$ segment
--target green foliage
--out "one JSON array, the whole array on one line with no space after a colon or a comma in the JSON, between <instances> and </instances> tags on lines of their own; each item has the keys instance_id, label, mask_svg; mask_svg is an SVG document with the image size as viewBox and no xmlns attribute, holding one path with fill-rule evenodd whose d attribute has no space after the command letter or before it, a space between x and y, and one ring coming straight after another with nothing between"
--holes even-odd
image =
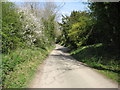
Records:
<instances>
[{"instance_id":1,"label":"green foliage","mask_svg":"<svg viewBox=\"0 0 120 90\"><path fill-rule=\"evenodd\" d=\"M97 3L99 2L95 2L93 3L89 3L89 7L91 11L91 15L94 19L96 23L95 22L95 27L93 31L93 35L91 36L91 40L94 40L94 43L97 39L97 42L101 42L107 45L111 45L117 48L119 48L120 45L119 40L120 36L119 38L120 30L120 25L118 25L119 23L119 12L118 7L119 9L119 3L115 2L117 3L113 2L115 3L111 2L103 2Z\"/></svg>"},{"instance_id":2,"label":"green foliage","mask_svg":"<svg viewBox=\"0 0 120 90\"><path fill-rule=\"evenodd\" d=\"M25 48L26 47L30 48L34 46L42 48L44 48L44 49L48 46L54 44L55 40L55 15L50 15L48 19L49 20L41 20L41 17L40 19L30 12L28 11L21 11L18 9L16 7L13 3L9 2L3 2L2 5L2 16L3 14L2 23L2 31L0 33L2 36L2 52L5 53L9 53L9 52L18 48L21 47Z\"/></svg>"},{"instance_id":3,"label":"green foliage","mask_svg":"<svg viewBox=\"0 0 120 90\"><path fill-rule=\"evenodd\" d=\"M75 11L71 12L71 15L69 16L63 16L61 26L62 31L62 35L60 40L61 44L70 47L77 48L81 46L82 45L88 45L98 43L102 43L108 46L112 46L119 49L120 43L119 44L120 25L118 25L120 19L119 18L119 14L118 10L119 6L118 3L108 2L91 2L87 5L89 5L90 12L88 12L82 11L84 12Z\"/></svg>"},{"instance_id":4,"label":"green foliage","mask_svg":"<svg viewBox=\"0 0 120 90\"><path fill-rule=\"evenodd\" d=\"M20 22L19 15L17 12L15 7L13 3L3 2L2 5L2 17L3 15L2 20L2 31L0 33L2 36L2 53L6 53L10 51L10 50L14 50L15 49L22 44L22 37L21 39L22 35L21 33L22 29L22 23Z\"/></svg>"},{"instance_id":5,"label":"green foliage","mask_svg":"<svg viewBox=\"0 0 120 90\"><path fill-rule=\"evenodd\" d=\"M90 13L84 12L86 11L81 12L77 11L73 11L73 13L72 11L70 17L66 16L65 18L63 15L62 23L60 24L62 27L62 32L63 30L61 38L62 44L64 43L65 45L70 47L73 48L77 48L82 45L85 44L85 43L87 40L91 32L91 29L90 28L92 27L93 23L89 14Z\"/></svg>"},{"instance_id":6,"label":"green foliage","mask_svg":"<svg viewBox=\"0 0 120 90\"><path fill-rule=\"evenodd\" d=\"M50 44L51 45L54 41L55 43L55 15L51 16L47 19L42 18L42 20L44 27L44 33L47 38L48 44Z\"/></svg>"},{"instance_id":7,"label":"green foliage","mask_svg":"<svg viewBox=\"0 0 120 90\"><path fill-rule=\"evenodd\" d=\"M54 41L55 37L54 33L55 29L55 20L54 22L55 18L55 15L52 15L54 16L50 16L48 19L44 19L43 17L43 22L45 29L44 27L44 31L49 40L50 41Z\"/></svg>"},{"instance_id":8,"label":"green foliage","mask_svg":"<svg viewBox=\"0 0 120 90\"><path fill-rule=\"evenodd\" d=\"M118 51L111 47L107 47L101 44L96 44L92 45L86 46L81 47L78 49L71 52L71 55L77 60L87 64L89 66L103 73L107 76L114 80L117 80L115 81L120 82L119 78L118 80L118 75L120 72L119 63L120 65L119 55Z\"/></svg>"},{"instance_id":9,"label":"green foliage","mask_svg":"<svg viewBox=\"0 0 120 90\"><path fill-rule=\"evenodd\" d=\"M2 75L2 87L7 88L19 88L26 87L26 86L30 80L30 78L35 74L33 73L37 70L36 69L40 63L42 63L44 59L45 59L49 52L53 47L50 47L50 45L48 50L37 48L34 47L33 49L18 49L16 50L12 53L8 55L5 54L1 56L3 57L2 60L3 58L2 67L3 70Z\"/></svg>"}]
</instances>

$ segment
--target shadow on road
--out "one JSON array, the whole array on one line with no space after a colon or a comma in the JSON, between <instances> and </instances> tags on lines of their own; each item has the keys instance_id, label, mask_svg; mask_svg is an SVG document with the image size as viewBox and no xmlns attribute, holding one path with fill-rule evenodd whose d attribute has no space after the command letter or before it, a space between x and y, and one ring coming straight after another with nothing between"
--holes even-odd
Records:
<instances>
[{"instance_id":1,"label":"shadow on road","mask_svg":"<svg viewBox=\"0 0 120 90\"><path fill-rule=\"evenodd\" d=\"M71 49L69 49L65 47L61 48L55 50L59 50L66 53L71 51L69 50Z\"/></svg>"},{"instance_id":2,"label":"shadow on road","mask_svg":"<svg viewBox=\"0 0 120 90\"><path fill-rule=\"evenodd\" d=\"M50 55L56 57L56 58L62 58L62 60L67 60L67 59L74 60L74 61L77 61L81 63L81 65L87 66L86 67L90 67L95 69L98 69L98 70L106 70L106 71L111 71L111 72L120 73L120 70L112 70L112 69L105 68L100 66L89 66L89 65L84 64L84 63L80 62L80 60L84 59L84 58L89 58L95 55L101 56L101 54L104 52L101 53L101 52L97 52L102 50L97 50L97 51L95 51L96 50L96 48L91 47L91 48L88 48L80 52L79 52L79 54L78 54L79 56L77 56L77 59L73 59L73 57L76 58L75 55L72 55L73 57L69 56L69 55L60 54L60 55ZM70 52L70 49L66 48L66 47L61 47L62 48L56 49L56 50L64 52L64 53L69 53ZM101 49L101 47L99 47L97 49L99 49L100 48ZM84 52L83 54L82 52ZM106 54L105 52L104 54ZM85 54L87 54L86 56ZM92 54L91 51L92 51ZM107 55L104 55L107 56ZM85 50L86 50L86 51ZM105 50L106 51L106 50ZM84 52L85 51L85 52ZM76 53L77 54L77 53ZM81 53L81 54L80 54ZM107 53L108 54L108 53ZM79 59L78 58L79 58ZM89 60L89 59L88 60Z\"/></svg>"}]
</instances>

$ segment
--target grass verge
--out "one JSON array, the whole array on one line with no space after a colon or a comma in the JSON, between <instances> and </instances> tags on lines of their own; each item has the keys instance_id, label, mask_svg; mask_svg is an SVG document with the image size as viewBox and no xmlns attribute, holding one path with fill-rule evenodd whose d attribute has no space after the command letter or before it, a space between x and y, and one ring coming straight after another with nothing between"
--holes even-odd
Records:
<instances>
[{"instance_id":1,"label":"grass verge","mask_svg":"<svg viewBox=\"0 0 120 90\"><path fill-rule=\"evenodd\" d=\"M79 49L71 51L71 55L77 60L87 64L89 66L95 69L106 76L115 81L119 83L120 83L119 75L120 73L120 67L119 69L120 62L119 51L111 47L109 47L103 46L101 43L99 44L92 45L80 47Z\"/></svg>"},{"instance_id":2,"label":"grass verge","mask_svg":"<svg viewBox=\"0 0 120 90\"><path fill-rule=\"evenodd\" d=\"M37 68L43 61L48 55L49 53L54 47L50 47L50 48L46 50L46 49L37 48L31 49L18 49L15 51L7 55L2 55L2 71L3 69L2 78L2 87L5 88L26 88L28 84L35 72Z\"/></svg>"}]
</instances>

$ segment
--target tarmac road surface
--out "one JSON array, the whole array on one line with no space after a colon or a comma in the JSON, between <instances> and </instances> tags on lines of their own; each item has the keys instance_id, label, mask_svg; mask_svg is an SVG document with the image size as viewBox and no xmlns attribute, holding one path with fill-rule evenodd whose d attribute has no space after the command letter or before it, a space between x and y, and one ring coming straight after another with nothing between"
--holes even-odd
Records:
<instances>
[{"instance_id":1,"label":"tarmac road surface","mask_svg":"<svg viewBox=\"0 0 120 90\"><path fill-rule=\"evenodd\" d=\"M41 65L37 72L34 79L32 81L30 85L30 88L118 88L118 84L107 78L93 69L84 65L83 63L77 61L69 55L70 54L66 52L68 49L59 45L56 45L56 48L52 51L48 57L44 62L42 66Z\"/></svg>"}]
</instances>

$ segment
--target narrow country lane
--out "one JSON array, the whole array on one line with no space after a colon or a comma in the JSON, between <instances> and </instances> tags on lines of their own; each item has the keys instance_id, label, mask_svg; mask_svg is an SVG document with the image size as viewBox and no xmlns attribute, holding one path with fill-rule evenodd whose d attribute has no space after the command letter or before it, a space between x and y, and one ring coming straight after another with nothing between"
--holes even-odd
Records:
<instances>
[{"instance_id":1,"label":"narrow country lane","mask_svg":"<svg viewBox=\"0 0 120 90\"><path fill-rule=\"evenodd\" d=\"M83 65L82 63L77 61L70 56L69 53L65 52L67 51L67 49L59 45L56 45L56 47L51 53L47 59L46 59L44 63L40 68L36 74L34 79L30 85L30 88L118 88L118 87L117 83L115 83L111 80L102 75L94 70L88 67Z\"/></svg>"}]
</instances>

